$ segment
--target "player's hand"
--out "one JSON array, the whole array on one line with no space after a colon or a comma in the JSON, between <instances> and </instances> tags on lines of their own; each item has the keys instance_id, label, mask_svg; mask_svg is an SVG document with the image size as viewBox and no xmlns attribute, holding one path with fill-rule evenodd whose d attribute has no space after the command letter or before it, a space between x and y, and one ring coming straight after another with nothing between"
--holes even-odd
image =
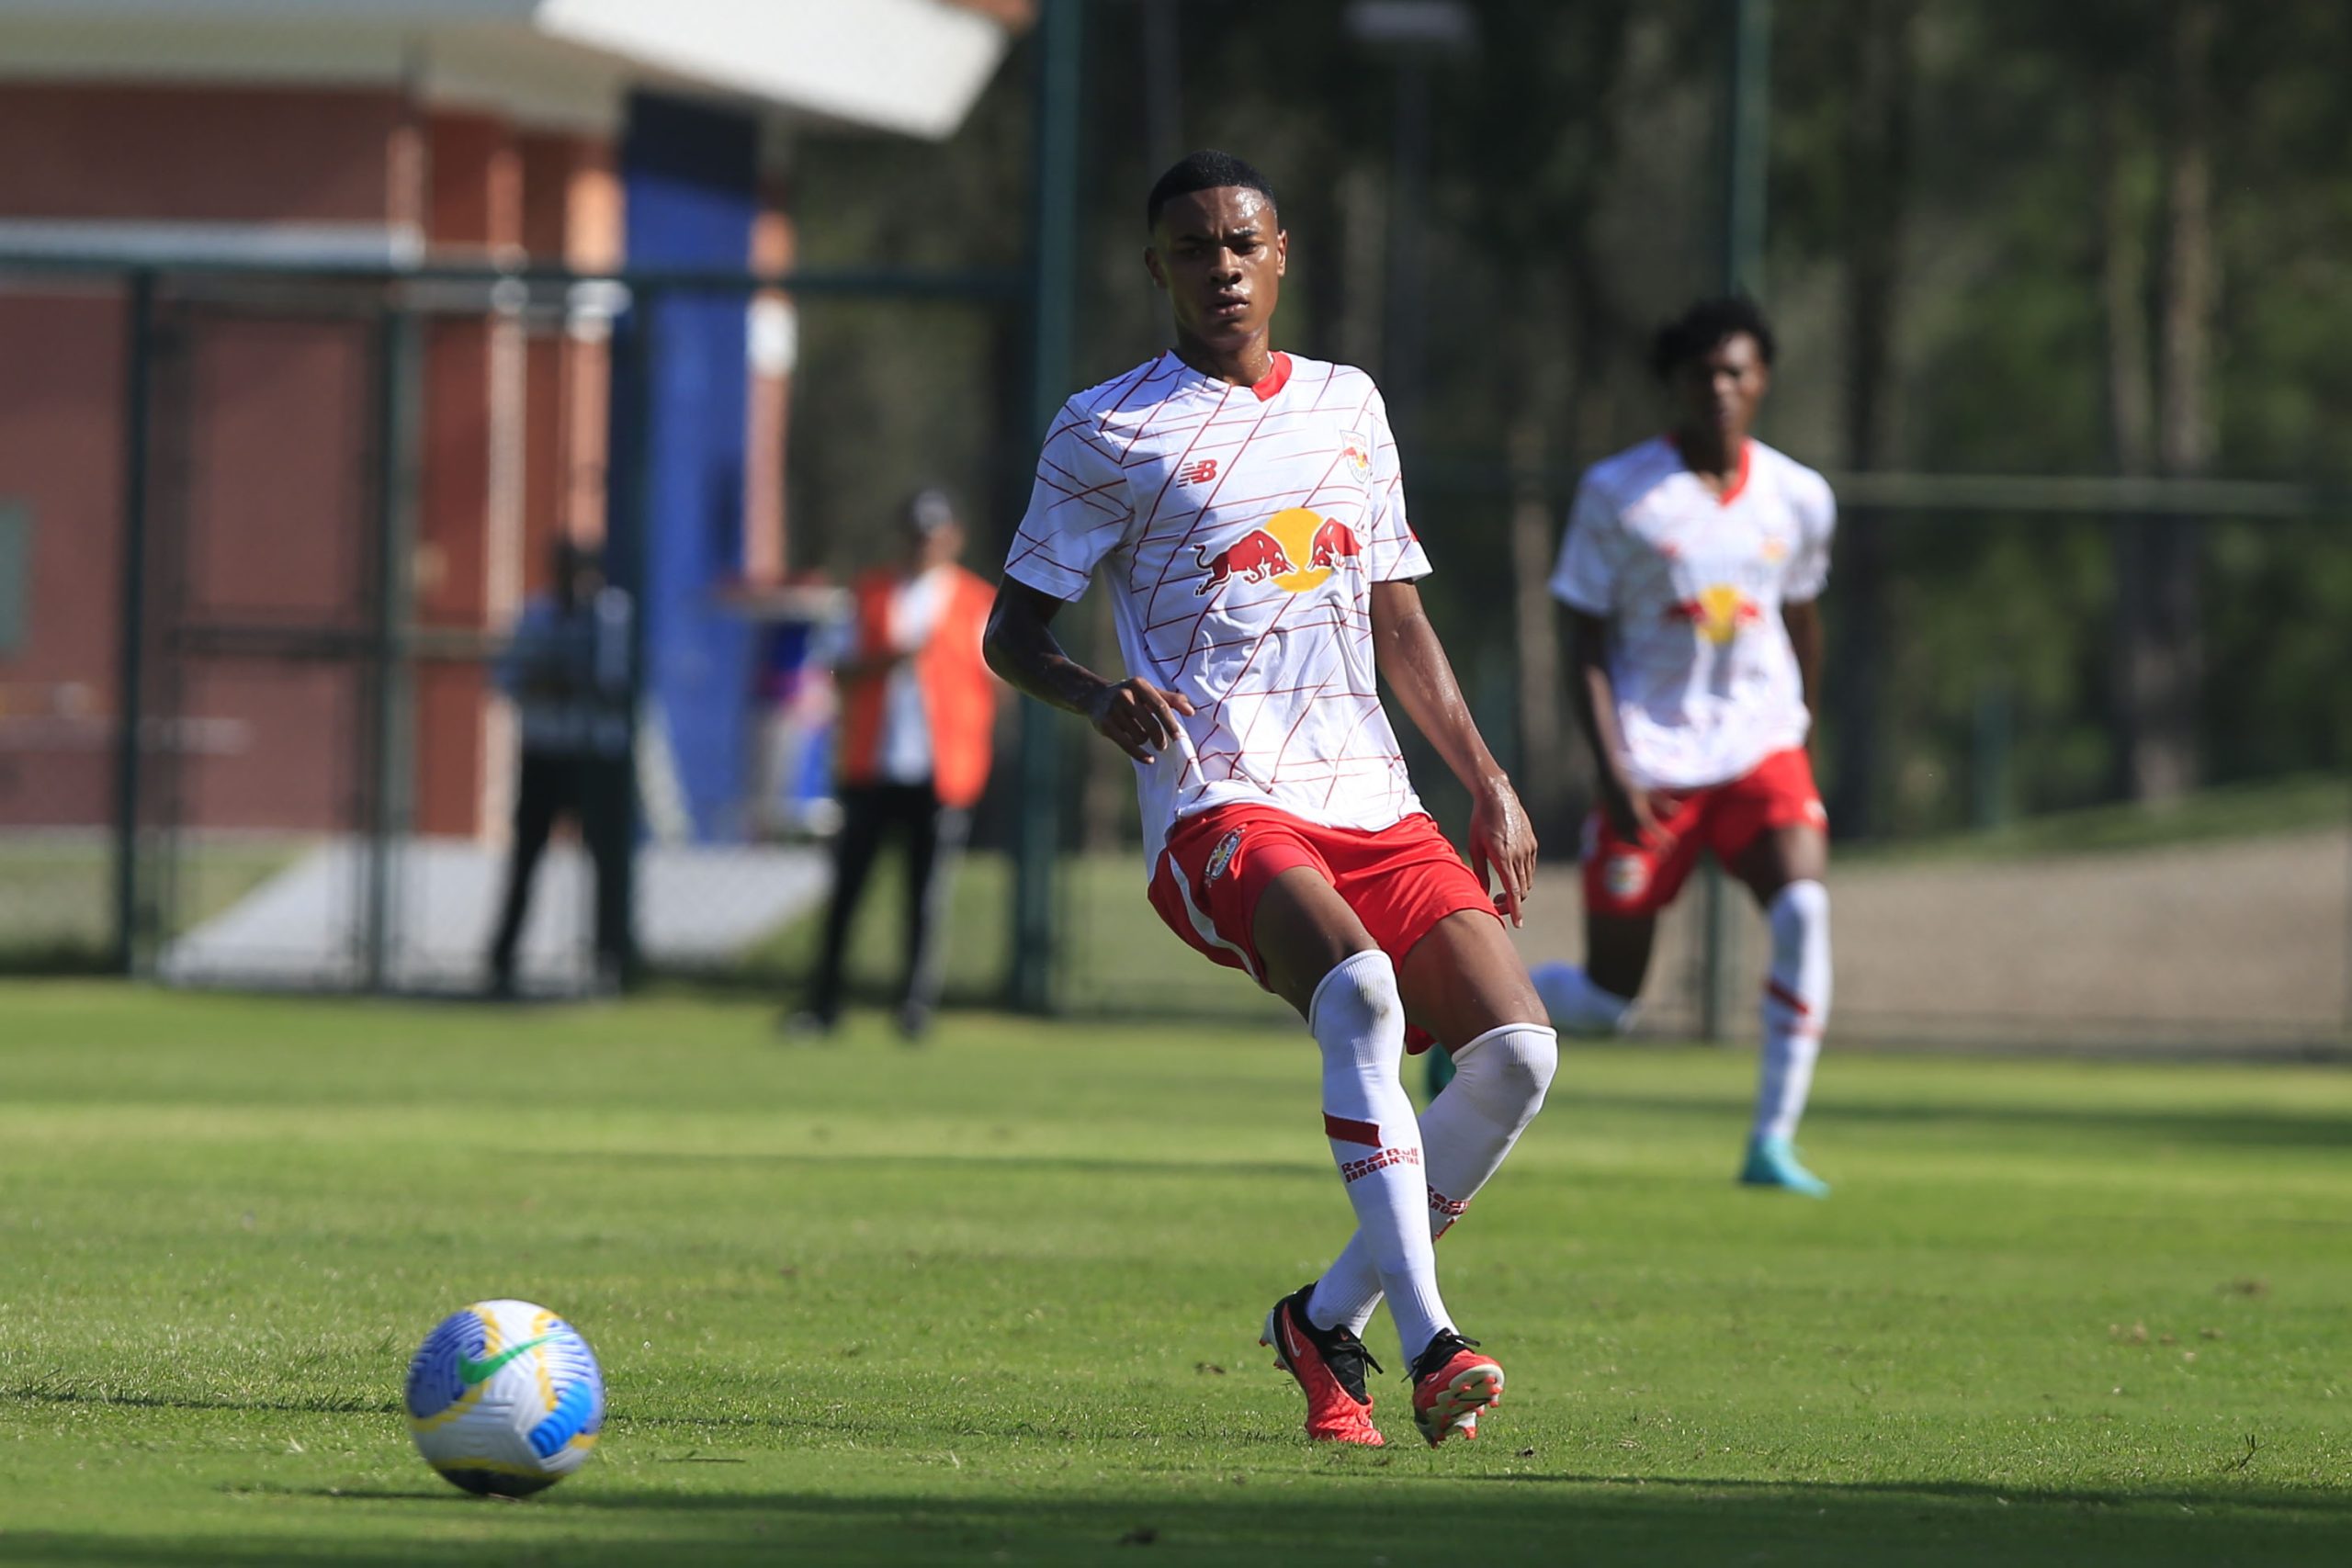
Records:
<instances>
[{"instance_id":1,"label":"player's hand","mask_svg":"<svg viewBox=\"0 0 2352 1568\"><path fill-rule=\"evenodd\" d=\"M1159 751L1176 744L1179 728L1177 715L1193 716L1196 711L1188 698L1177 691L1161 689L1137 677L1103 686L1088 706L1086 716L1095 729L1139 761L1148 765L1156 761Z\"/></svg>"},{"instance_id":2,"label":"player's hand","mask_svg":"<svg viewBox=\"0 0 2352 1568\"><path fill-rule=\"evenodd\" d=\"M1469 863L1482 884L1492 889L1496 909L1517 926L1522 923L1521 908L1532 894L1537 847L1532 827L1514 790L1508 782L1498 778L1476 793L1469 831Z\"/></svg>"},{"instance_id":3,"label":"player's hand","mask_svg":"<svg viewBox=\"0 0 2352 1568\"><path fill-rule=\"evenodd\" d=\"M1661 836L1655 809L1647 791L1622 787L1606 790L1602 805L1613 831L1623 840L1642 848L1651 848Z\"/></svg>"}]
</instances>

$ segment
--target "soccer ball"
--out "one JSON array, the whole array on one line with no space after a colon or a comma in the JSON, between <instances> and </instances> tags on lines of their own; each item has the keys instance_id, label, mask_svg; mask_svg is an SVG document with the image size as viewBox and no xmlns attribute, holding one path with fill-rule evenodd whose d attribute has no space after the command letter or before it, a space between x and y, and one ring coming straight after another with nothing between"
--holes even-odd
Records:
<instances>
[{"instance_id":1,"label":"soccer ball","mask_svg":"<svg viewBox=\"0 0 2352 1568\"><path fill-rule=\"evenodd\" d=\"M409 1366L404 1400L414 1441L426 1461L451 1483L474 1494L523 1496L548 1487L582 1466L594 1452L605 1412L600 1368L586 1340L557 1314L516 1299L475 1303L443 1320L426 1337Z\"/></svg>"}]
</instances>

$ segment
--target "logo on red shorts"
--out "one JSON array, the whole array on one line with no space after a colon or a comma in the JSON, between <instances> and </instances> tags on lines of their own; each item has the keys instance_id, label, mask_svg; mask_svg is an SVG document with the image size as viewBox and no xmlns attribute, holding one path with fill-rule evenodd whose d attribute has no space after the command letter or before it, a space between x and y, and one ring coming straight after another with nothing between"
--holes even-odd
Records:
<instances>
[{"instance_id":1,"label":"logo on red shorts","mask_svg":"<svg viewBox=\"0 0 2352 1568\"><path fill-rule=\"evenodd\" d=\"M1633 855L1618 855L1609 858L1603 868L1603 885L1613 897L1625 900L1639 897L1647 886L1650 879L1649 868L1645 859Z\"/></svg>"},{"instance_id":2,"label":"logo on red shorts","mask_svg":"<svg viewBox=\"0 0 2352 1568\"><path fill-rule=\"evenodd\" d=\"M1208 861L1205 871L1204 881L1212 884L1227 870L1239 847L1244 830L1238 828L1228 833L1216 846Z\"/></svg>"}]
</instances>

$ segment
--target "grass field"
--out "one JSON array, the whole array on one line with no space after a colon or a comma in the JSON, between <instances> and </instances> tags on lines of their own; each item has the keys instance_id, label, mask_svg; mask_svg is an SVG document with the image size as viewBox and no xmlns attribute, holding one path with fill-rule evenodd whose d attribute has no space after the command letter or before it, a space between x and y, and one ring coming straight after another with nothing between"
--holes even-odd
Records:
<instances>
[{"instance_id":1,"label":"grass field","mask_svg":"<svg viewBox=\"0 0 2352 1568\"><path fill-rule=\"evenodd\" d=\"M684 999L516 1012L186 997L82 983L0 987L0 1562L83 1563L700 1562L1840 1563L2344 1563L2352 1549L2352 1083L2337 1071L1831 1057L1806 1145L1838 1195L1820 1205L1733 1188L1750 1063L1695 1049L1575 1051L1528 1145L1442 1249L1451 1304L1510 1370L1510 1393L1476 1445L1419 1448L1393 1376L1378 1386L1386 1451L1310 1450L1288 1384L1252 1341L1264 1306L1322 1263L1347 1223L1315 1121L1315 1072L1296 1035L951 1019L932 1050L904 1052L874 1029L824 1049L777 1045L763 1006ZM438 1316L469 1300L512 1292L558 1307L596 1343L613 1396L605 1451L581 1477L522 1505L463 1497L414 1459L396 1404L407 1352Z\"/></svg>"}]
</instances>

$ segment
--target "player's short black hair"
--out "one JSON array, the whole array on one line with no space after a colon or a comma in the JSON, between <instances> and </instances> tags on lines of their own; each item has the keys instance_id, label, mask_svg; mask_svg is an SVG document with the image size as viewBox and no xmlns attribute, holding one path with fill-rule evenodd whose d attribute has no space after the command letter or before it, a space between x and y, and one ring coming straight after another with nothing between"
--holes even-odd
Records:
<instances>
[{"instance_id":1,"label":"player's short black hair","mask_svg":"<svg viewBox=\"0 0 2352 1568\"><path fill-rule=\"evenodd\" d=\"M1707 355L1729 338L1744 333L1754 340L1761 361L1768 367L1774 363L1775 339L1762 310L1751 298L1742 293L1698 300L1679 317L1661 325L1653 339L1650 367L1661 380L1670 378L1681 365Z\"/></svg>"},{"instance_id":2,"label":"player's short black hair","mask_svg":"<svg viewBox=\"0 0 2352 1568\"><path fill-rule=\"evenodd\" d=\"M1155 231L1163 208L1171 199L1203 190L1231 186L1255 190L1263 196L1269 205L1279 209L1279 199L1267 177L1246 161L1218 150L1199 150L1186 155L1162 174L1152 187L1147 201L1147 228Z\"/></svg>"}]
</instances>

